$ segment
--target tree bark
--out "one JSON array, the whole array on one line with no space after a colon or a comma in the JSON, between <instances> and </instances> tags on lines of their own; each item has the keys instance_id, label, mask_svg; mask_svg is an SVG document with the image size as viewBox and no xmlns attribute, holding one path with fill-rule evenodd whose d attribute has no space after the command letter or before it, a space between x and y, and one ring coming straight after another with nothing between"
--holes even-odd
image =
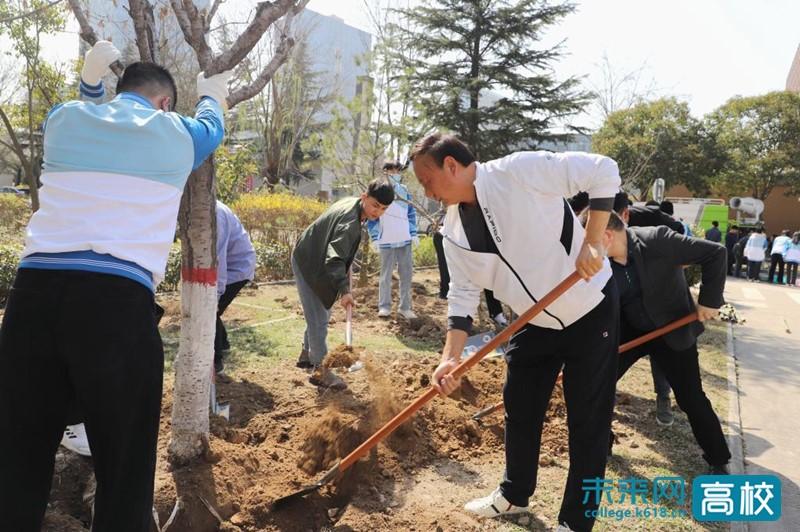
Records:
<instances>
[{"instance_id":1,"label":"tree bark","mask_svg":"<svg viewBox=\"0 0 800 532\"><path fill-rule=\"evenodd\" d=\"M177 465L183 465L208 451L210 383L212 372L216 308L217 308L216 225L213 157L190 174L182 199L179 214L179 232L182 248L181 308L182 314L179 350L175 363L175 386L173 394L172 436L169 446L170 461Z\"/></svg>"}]
</instances>

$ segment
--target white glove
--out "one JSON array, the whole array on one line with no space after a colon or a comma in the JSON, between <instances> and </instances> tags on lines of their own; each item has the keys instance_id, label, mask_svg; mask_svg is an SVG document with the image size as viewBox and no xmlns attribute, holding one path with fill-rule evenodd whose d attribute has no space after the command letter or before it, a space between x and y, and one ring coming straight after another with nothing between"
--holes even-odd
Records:
<instances>
[{"instance_id":1,"label":"white glove","mask_svg":"<svg viewBox=\"0 0 800 532\"><path fill-rule=\"evenodd\" d=\"M372 251L377 253L379 250L379 246L377 241L375 240L371 240L370 242L370 246L372 250Z\"/></svg>"},{"instance_id":2,"label":"white glove","mask_svg":"<svg viewBox=\"0 0 800 532\"><path fill-rule=\"evenodd\" d=\"M418 236L414 236L412 239L413 248L419 246L420 241Z\"/></svg>"},{"instance_id":3,"label":"white glove","mask_svg":"<svg viewBox=\"0 0 800 532\"><path fill-rule=\"evenodd\" d=\"M110 65L121 57L121 53L110 41L100 40L85 54L84 64L81 73L81 79L88 85L95 86L99 84L102 77L110 72Z\"/></svg>"},{"instance_id":4,"label":"white glove","mask_svg":"<svg viewBox=\"0 0 800 532\"><path fill-rule=\"evenodd\" d=\"M229 93L227 83L232 76L234 71L230 70L212 76L208 79L202 71L197 75L197 89L198 99L204 96L208 96L212 98L224 108L226 107L226 99Z\"/></svg>"}]
</instances>

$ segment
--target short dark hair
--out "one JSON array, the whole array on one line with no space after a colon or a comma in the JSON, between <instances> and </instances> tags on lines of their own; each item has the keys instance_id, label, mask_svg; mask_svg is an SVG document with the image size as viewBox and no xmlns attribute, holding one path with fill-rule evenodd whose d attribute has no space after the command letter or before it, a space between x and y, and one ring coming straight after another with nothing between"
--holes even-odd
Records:
<instances>
[{"instance_id":1,"label":"short dark hair","mask_svg":"<svg viewBox=\"0 0 800 532\"><path fill-rule=\"evenodd\" d=\"M450 156L464 166L468 166L477 160L466 144L454 135L441 133L437 132L424 137L416 142L411 151L409 158L413 162L417 157L427 155L431 157L438 167L443 167L443 162L445 157Z\"/></svg>"},{"instance_id":2,"label":"short dark hair","mask_svg":"<svg viewBox=\"0 0 800 532\"><path fill-rule=\"evenodd\" d=\"M787 229L782 230L782 236L787 236L791 235L791 231Z\"/></svg>"},{"instance_id":3,"label":"short dark hair","mask_svg":"<svg viewBox=\"0 0 800 532\"><path fill-rule=\"evenodd\" d=\"M122 77L117 84L116 92L139 92L152 93L158 91L170 91L172 98L172 109L176 108L178 99L177 88L174 79L168 70L164 67L152 62L136 62L127 66L124 71Z\"/></svg>"},{"instance_id":4,"label":"short dark hair","mask_svg":"<svg viewBox=\"0 0 800 532\"><path fill-rule=\"evenodd\" d=\"M627 193L624 191L620 191L615 195L613 209L616 213L621 215L625 209L629 207L631 203Z\"/></svg>"},{"instance_id":5,"label":"short dark hair","mask_svg":"<svg viewBox=\"0 0 800 532\"><path fill-rule=\"evenodd\" d=\"M660 210L665 213L671 216L674 215L674 206L672 202L665 200L659 204L659 206Z\"/></svg>"},{"instance_id":6,"label":"short dark hair","mask_svg":"<svg viewBox=\"0 0 800 532\"><path fill-rule=\"evenodd\" d=\"M384 164L382 168L384 171L393 170L402 170L404 169L404 165L402 164L397 160L393 161L389 161Z\"/></svg>"},{"instance_id":7,"label":"short dark hair","mask_svg":"<svg viewBox=\"0 0 800 532\"><path fill-rule=\"evenodd\" d=\"M734 224L732 225L731 225L729 229L732 230L737 230L739 229L738 225Z\"/></svg>"},{"instance_id":8,"label":"short dark hair","mask_svg":"<svg viewBox=\"0 0 800 532\"><path fill-rule=\"evenodd\" d=\"M589 206L590 200L588 192L580 192L567 200L572 210L575 214L579 214L585 209Z\"/></svg>"},{"instance_id":9,"label":"short dark hair","mask_svg":"<svg viewBox=\"0 0 800 532\"><path fill-rule=\"evenodd\" d=\"M605 229L616 232L625 230L626 228L625 224L620 215L615 212L611 210L609 220ZM580 223L585 227L588 221L588 211L584 211L581 215L579 219Z\"/></svg>"},{"instance_id":10,"label":"short dark hair","mask_svg":"<svg viewBox=\"0 0 800 532\"><path fill-rule=\"evenodd\" d=\"M369 183L367 190L367 194L372 197L384 206L388 206L393 202L395 195L393 186L385 179L376 179Z\"/></svg>"},{"instance_id":11,"label":"short dark hair","mask_svg":"<svg viewBox=\"0 0 800 532\"><path fill-rule=\"evenodd\" d=\"M712 221L712 225L713 227L717 227L719 226L719 222L717 221Z\"/></svg>"}]
</instances>

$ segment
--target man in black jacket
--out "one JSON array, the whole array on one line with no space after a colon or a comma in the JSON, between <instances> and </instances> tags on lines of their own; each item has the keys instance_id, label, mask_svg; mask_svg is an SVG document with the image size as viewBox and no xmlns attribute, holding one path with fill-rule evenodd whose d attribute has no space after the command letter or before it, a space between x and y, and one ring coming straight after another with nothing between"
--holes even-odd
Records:
<instances>
[{"instance_id":1,"label":"man in black jacket","mask_svg":"<svg viewBox=\"0 0 800 532\"><path fill-rule=\"evenodd\" d=\"M622 355L619 362L619 378L640 358L648 354L659 363L675 393L678 404L686 414L712 474L726 474L730 453L718 419L702 388L698 362L697 337L705 330L701 322L715 318L723 302L723 294L726 277L726 250L720 244L681 235L663 226L626 229L620 218L612 214L607 230L608 254L620 292L621 324L621 344L697 311L699 320ZM693 300L683 273L683 265L698 264L702 267L702 280L697 306Z\"/></svg>"},{"instance_id":2,"label":"man in black jacket","mask_svg":"<svg viewBox=\"0 0 800 532\"><path fill-rule=\"evenodd\" d=\"M629 227L639 227L666 226L677 232L682 233L684 229L683 224L673 219L670 214L674 211L670 202L662 202L661 206L654 201L643 207L631 205L627 193L621 190L615 197L614 210ZM651 358L650 365L656 399L656 422L662 426L671 426L674 421L670 397L671 389L663 371L656 361Z\"/></svg>"}]
</instances>

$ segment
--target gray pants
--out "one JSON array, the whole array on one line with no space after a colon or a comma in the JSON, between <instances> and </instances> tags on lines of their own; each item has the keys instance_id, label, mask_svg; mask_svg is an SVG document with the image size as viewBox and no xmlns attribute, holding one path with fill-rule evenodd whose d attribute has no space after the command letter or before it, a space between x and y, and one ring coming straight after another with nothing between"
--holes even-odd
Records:
<instances>
[{"instance_id":1,"label":"gray pants","mask_svg":"<svg viewBox=\"0 0 800 532\"><path fill-rule=\"evenodd\" d=\"M412 306L411 291L411 282L413 270L413 261L412 244L397 248L379 248L381 264L379 287L379 309L391 310L392 302L392 273L396 263L400 279L399 286L400 298L399 309L404 311L411 310Z\"/></svg>"},{"instance_id":2,"label":"gray pants","mask_svg":"<svg viewBox=\"0 0 800 532\"><path fill-rule=\"evenodd\" d=\"M308 351L310 362L316 366L320 366L328 350L326 341L328 325L330 318L331 310L324 307L323 303L304 279L293 257L292 258L292 267L300 300L303 310L306 326L303 342L303 349Z\"/></svg>"}]
</instances>

